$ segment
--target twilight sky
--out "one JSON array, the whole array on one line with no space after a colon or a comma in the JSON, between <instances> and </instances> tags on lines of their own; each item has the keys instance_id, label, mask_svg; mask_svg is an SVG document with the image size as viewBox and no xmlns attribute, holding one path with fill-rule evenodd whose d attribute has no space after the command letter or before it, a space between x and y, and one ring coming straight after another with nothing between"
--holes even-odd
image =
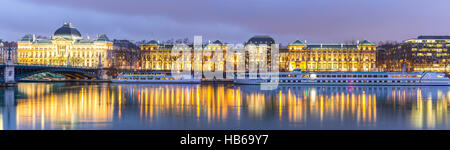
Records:
<instances>
[{"instance_id":1,"label":"twilight sky","mask_svg":"<svg viewBox=\"0 0 450 150\"><path fill-rule=\"evenodd\" d=\"M65 22L72 22L80 31L84 37L88 36L93 37L100 33L105 33L112 39L149 40L153 39L161 41L188 37L192 41L194 35L203 35L205 40L218 40L231 43L244 42L254 35L271 35L278 42L285 44L298 39L306 40L310 43L318 43L322 42L335 43L353 40L366 39L374 42L390 40L401 41L421 35L450 35L450 0L445 0L0 0L0 39L9 40L18 40L27 33L34 33L38 35L49 36Z\"/></svg>"}]
</instances>

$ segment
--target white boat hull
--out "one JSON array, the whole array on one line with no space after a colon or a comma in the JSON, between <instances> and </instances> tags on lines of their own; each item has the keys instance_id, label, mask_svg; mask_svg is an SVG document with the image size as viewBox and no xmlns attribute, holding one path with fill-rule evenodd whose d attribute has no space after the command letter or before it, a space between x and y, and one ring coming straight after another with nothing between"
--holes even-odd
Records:
<instances>
[{"instance_id":1,"label":"white boat hull","mask_svg":"<svg viewBox=\"0 0 450 150\"><path fill-rule=\"evenodd\" d=\"M201 80L199 79L193 79L175 80L122 80L112 79L111 81L114 83L137 83L154 84L200 84L201 82Z\"/></svg>"},{"instance_id":2,"label":"white boat hull","mask_svg":"<svg viewBox=\"0 0 450 150\"><path fill-rule=\"evenodd\" d=\"M396 72L336 72L332 73L326 72L327 73L319 72L306 73L300 72L284 72L282 73L276 73L278 76L278 78L272 80L266 76L266 79L257 78L256 79L254 75L251 79L247 74L245 79L234 79L233 83L238 84L257 85L265 83L275 83L279 85L327 85L334 86L338 85L347 86L450 86L450 78L443 76L446 75L442 73L430 72L414 72L410 73ZM268 75L272 75L275 73L265 74Z\"/></svg>"},{"instance_id":3,"label":"white boat hull","mask_svg":"<svg viewBox=\"0 0 450 150\"><path fill-rule=\"evenodd\" d=\"M313 81L303 81L301 82L289 82L285 83L281 82L278 82L278 85L282 86L285 85L300 85L298 86L305 85L319 85L340 86L450 86L450 82L446 81L423 81L419 83L410 83L406 82L394 83L386 83L382 82L378 83L379 82L371 83L350 83L346 82L340 83L320 83ZM269 83L269 82L262 80L234 80L234 84L251 85L259 85L263 83Z\"/></svg>"}]
</instances>

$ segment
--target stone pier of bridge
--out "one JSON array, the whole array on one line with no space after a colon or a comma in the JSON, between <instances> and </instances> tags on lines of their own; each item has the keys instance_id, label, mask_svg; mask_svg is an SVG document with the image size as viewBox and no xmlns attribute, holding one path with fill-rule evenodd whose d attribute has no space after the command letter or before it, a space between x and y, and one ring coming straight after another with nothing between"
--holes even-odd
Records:
<instances>
[{"instance_id":1,"label":"stone pier of bridge","mask_svg":"<svg viewBox=\"0 0 450 150\"><path fill-rule=\"evenodd\" d=\"M4 82L1 84L4 86L14 86L16 85L15 76L15 71L14 65L15 65L11 58L11 48L8 48L8 59L5 64L4 72Z\"/></svg>"}]
</instances>

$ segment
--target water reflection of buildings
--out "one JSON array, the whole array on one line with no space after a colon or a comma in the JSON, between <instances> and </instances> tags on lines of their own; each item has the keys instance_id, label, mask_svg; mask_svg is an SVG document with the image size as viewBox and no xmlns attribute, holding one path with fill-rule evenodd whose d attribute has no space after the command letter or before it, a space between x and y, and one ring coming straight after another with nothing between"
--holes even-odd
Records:
<instances>
[{"instance_id":1,"label":"water reflection of buildings","mask_svg":"<svg viewBox=\"0 0 450 150\"><path fill-rule=\"evenodd\" d=\"M144 128L163 128L161 122L172 122L181 128L191 123L197 126L191 128L226 127L231 124L239 127L241 123L250 121L259 122L277 122L284 125L279 128L379 128L391 128L407 127L421 129L448 127L448 113L447 109L450 98L450 89L446 87L373 87L293 86L284 86L274 91L261 91L258 86L236 86L224 84L214 85L155 85L133 84L99 84L63 83L59 84L51 83L21 83L15 91L17 101L15 105L6 106L4 100L0 109L0 129L112 129L118 124L131 124ZM12 99L3 89L0 94L5 99Z\"/></svg>"},{"instance_id":2,"label":"water reflection of buildings","mask_svg":"<svg viewBox=\"0 0 450 150\"><path fill-rule=\"evenodd\" d=\"M365 87L340 87L326 86L308 87L298 86L296 87L283 87L280 92L278 100L279 114L280 119L285 115L290 122L309 124L316 122L321 126L327 123L332 122L344 123L345 122L356 122L356 125L366 125L364 124L374 125L377 120L377 97L373 88Z\"/></svg>"},{"instance_id":3,"label":"water reflection of buildings","mask_svg":"<svg viewBox=\"0 0 450 150\"><path fill-rule=\"evenodd\" d=\"M241 104L240 93L234 90L226 88L225 85L213 85L209 86L191 85L124 85L118 84L115 89L118 94L118 110L117 115L119 118L123 116L124 111L133 111L138 110L139 112L140 119L153 121L166 118L158 118L161 117L165 117L176 116L176 120L188 120L195 117L198 120L207 120L207 122L221 122L226 121L228 115L233 107L239 108ZM123 104L127 104L137 106L139 109L131 108L132 109L127 108L123 109ZM237 115L239 116L240 110L238 109ZM130 101L131 98L134 101Z\"/></svg>"},{"instance_id":4,"label":"water reflection of buildings","mask_svg":"<svg viewBox=\"0 0 450 150\"><path fill-rule=\"evenodd\" d=\"M107 127L107 123L111 121L114 105L110 105L111 95L109 88L105 88L101 86L93 85L73 85L69 87L64 84L60 86L57 84L33 83L28 83L24 84L19 84L18 90L24 93L27 99L19 99L17 103L17 129L78 129L78 126L87 126L91 125Z\"/></svg>"},{"instance_id":5,"label":"water reflection of buildings","mask_svg":"<svg viewBox=\"0 0 450 150\"><path fill-rule=\"evenodd\" d=\"M448 112L447 108L449 107L450 94L449 87L396 87L388 93L388 97L387 102L392 107L387 107L395 109L400 112L410 112L410 123L412 128L419 129L432 129L440 127L448 127Z\"/></svg>"}]
</instances>

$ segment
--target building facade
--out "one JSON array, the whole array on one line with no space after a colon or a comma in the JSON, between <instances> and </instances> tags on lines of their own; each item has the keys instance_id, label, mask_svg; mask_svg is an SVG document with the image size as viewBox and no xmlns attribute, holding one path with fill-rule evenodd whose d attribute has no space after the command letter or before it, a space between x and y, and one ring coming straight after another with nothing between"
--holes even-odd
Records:
<instances>
[{"instance_id":1,"label":"building facade","mask_svg":"<svg viewBox=\"0 0 450 150\"><path fill-rule=\"evenodd\" d=\"M131 41L127 40L115 40L114 38L113 43L113 47L111 64L113 68L118 69L127 69L129 70L138 69L142 66L139 65L139 61L141 60L141 56L140 52L141 52L140 48L136 44Z\"/></svg>"},{"instance_id":2,"label":"building facade","mask_svg":"<svg viewBox=\"0 0 450 150\"><path fill-rule=\"evenodd\" d=\"M113 44L106 35L100 35L95 39L83 38L78 30L69 23L64 23L64 25L55 31L52 37L48 38L42 37L37 37L31 34L25 35L19 42L18 40L17 59L18 63L27 64L47 65L66 66L89 67L97 67L101 65L103 67L111 67L111 61L110 63L113 48Z\"/></svg>"},{"instance_id":3,"label":"building facade","mask_svg":"<svg viewBox=\"0 0 450 150\"><path fill-rule=\"evenodd\" d=\"M178 53L172 53L172 50L175 45L173 44L161 44L155 40L151 40L151 41L147 43L140 46L141 50L141 54L140 65L142 70L153 70L170 71L178 65L176 69L183 70L192 70L196 69L207 71L224 70L226 62L225 60L227 46L218 40L201 45L203 49L199 52L196 52L193 47L193 45L187 45L188 49L183 50ZM196 58L194 54L201 54L202 58ZM219 58L213 58L216 54ZM217 59L213 61L213 59Z\"/></svg>"},{"instance_id":4,"label":"building facade","mask_svg":"<svg viewBox=\"0 0 450 150\"><path fill-rule=\"evenodd\" d=\"M177 67L178 69L191 70L199 68L204 71L221 71L226 69L227 60L229 61L233 60L235 72L240 64L238 59L243 57L245 64L245 70L249 70L251 63L259 64L265 63L269 71L272 63L271 55L272 55L271 45L276 43L274 39L269 36L254 36L245 42L246 50L242 53L234 53L232 58L227 58L227 46L218 40L202 45L203 49L200 53L202 54L202 59L195 58L194 54L199 53L194 50L192 45L188 45L188 50L181 52L184 53L190 53L189 58L183 58L183 54L175 54L171 51L175 44L161 44L154 40L140 46L141 52L141 58L138 64L142 70L158 70L169 71L175 68L176 65L182 65ZM283 72L290 71L297 69L316 71L350 71L354 72L361 71L378 71L376 63L377 48L374 44L366 40L352 44L309 44L298 40L286 47L279 47L279 70ZM264 44L267 46L267 52L261 52ZM214 58L215 54L221 52L220 58ZM251 44L257 47L252 49L248 47ZM266 58L259 54L267 54Z\"/></svg>"},{"instance_id":5,"label":"building facade","mask_svg":"<svg viewBox=\"0 0 450 150\"><path fill-rule=\"evenodd\" d=\"M250 65L257 65L266 64L265 70L269 70L271 69L272 61L272 47L271 49L272 44L276 44L275 40L272 37L263 35L256 35L258 36L254 36L248 40L245 44L246 48L245 53L245 69L247 70L251 68ZM252 45L256 46L253 48L248 45ZM263 54L266 53L266 56L260 55ZM260 68L261 67L255 66L256 67Z\"/></svg>"},{"instance_id":6,"label":"building facade","mask_svg":"<svg viewBox=\"0 0 450 150\"><path fill-rule=\"evenodd\" d=\"M174 62L177 58L177 57L171 55L173 44L158 44L160 43L154 40L151 40L151 41L147 43L140 46L141 52L140 51L141 58L139 62L140 65L142 70L158 70L169 71L172 69Z\"/></svg>"},{"instance_id":7,"label":"building facade","mask_svg":"<svg viewBox=\"0 0 450 150\"><path fill-rule=\"evenodd\" d=\"M343 71L347 72L368 71L376 71L376 45L366 40L359 42L359 41L355 44L308 44L299 40L297 40L289 45L288 48L289 52L288 57L288 70L291 71L295 69L299 69L313 71Z\"/></svg>"},{"instance_id":8,"label":"building facade","mask_svg":"<svg viewBox=\"0 0 450 150\"><path fill-rule=\"evenodd\" d=\"M386 58L384 62L388 71L430 71L443 72L450 73L450 51L450 36L420 36L417 38L406 40L399 44L397 44L386 49Z\"/></svg>"}]
</instances>

